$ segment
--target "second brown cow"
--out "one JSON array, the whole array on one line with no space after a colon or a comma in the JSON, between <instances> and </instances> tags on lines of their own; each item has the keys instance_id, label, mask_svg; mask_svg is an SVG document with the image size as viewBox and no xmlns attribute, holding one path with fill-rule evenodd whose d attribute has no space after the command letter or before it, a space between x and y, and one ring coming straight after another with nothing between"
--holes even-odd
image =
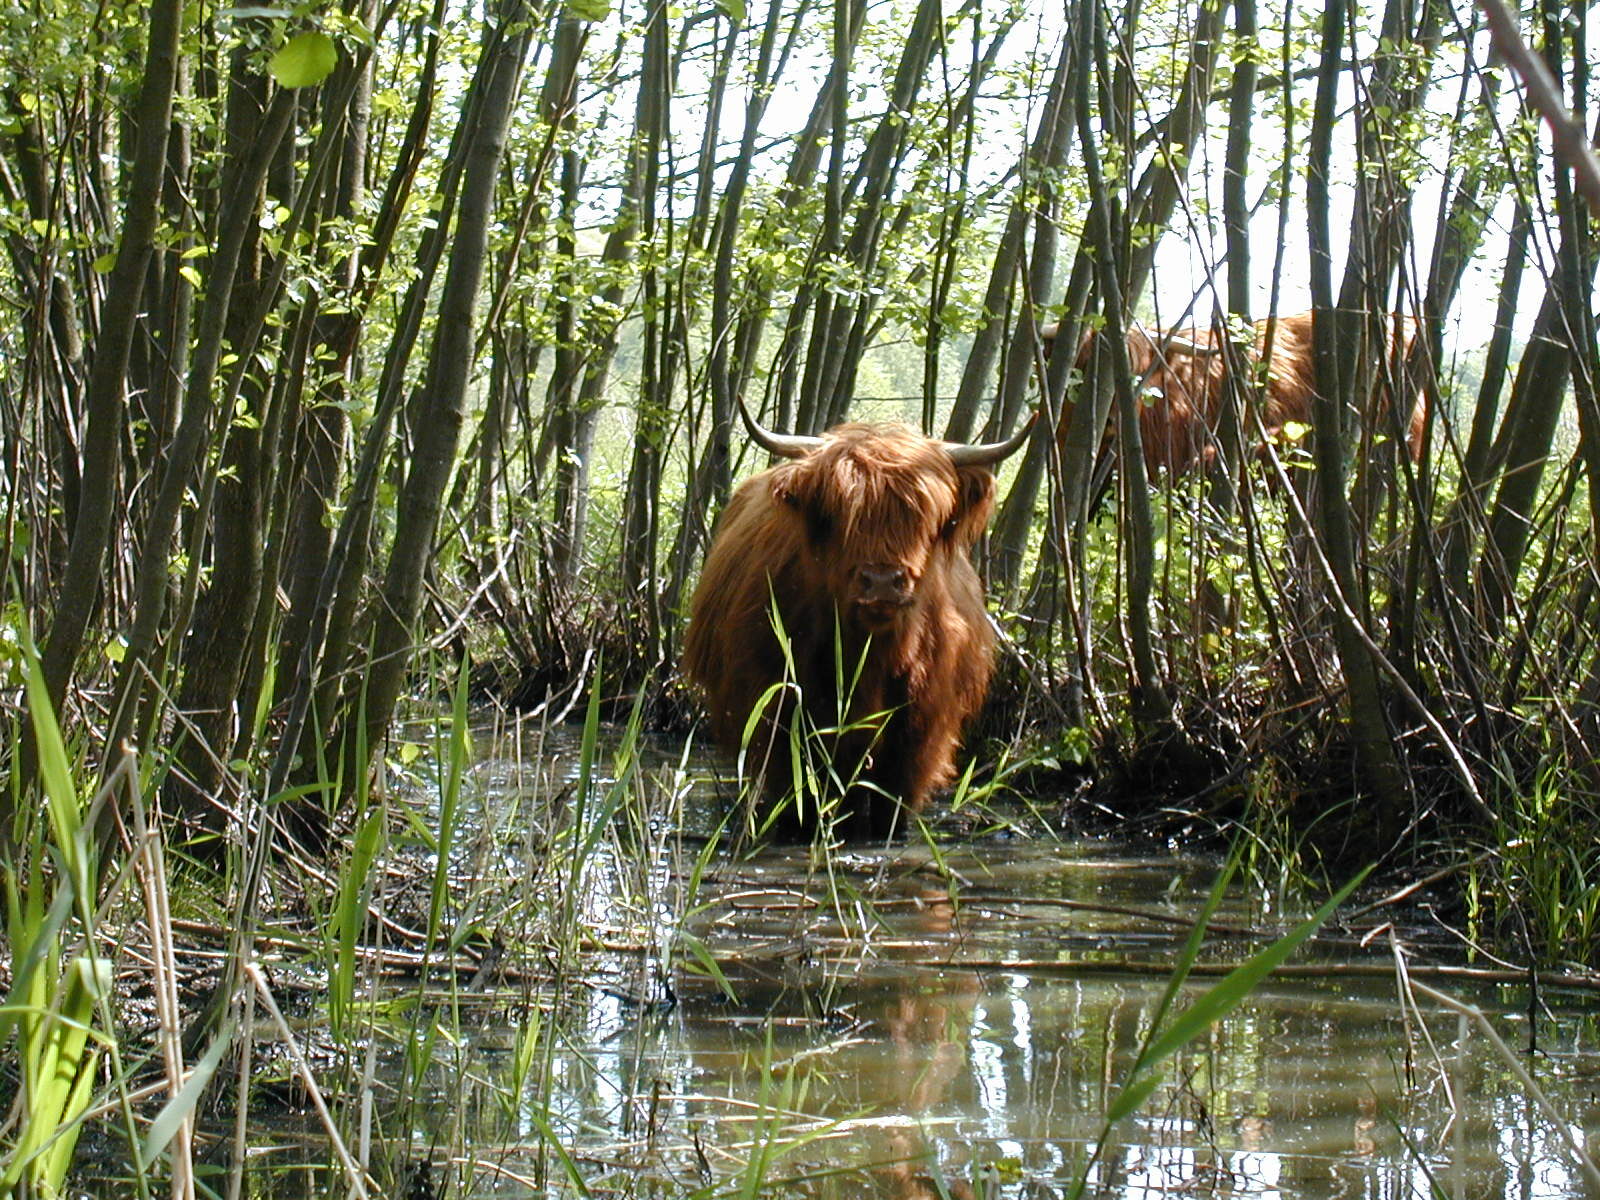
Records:
<instances>
[{"instance_id":1,"label":"second brown cow","mask_svg":"<svg viewBox=\"0 0 1600 1200\"><path fill-rule=\"evenodd\" d=\"M1144 383L1139 412L1141 437L1147 474L1153 480L1164 470L1175 477L1214 459L1228 364L1215 329L1184 329L1165 334L1130 328L1126 337L1131 371ZM1269 439L1280 441L1294 425L1312 426L1312 399L1316 389L1312 313L1303 313L1256 322L1252 363L1260 361L1272 323L1270 361L1263 392L1246 391L1246 396L1261 394L1260 419ZM1380 379L1399 373L1416 337L1417 323L1409 317L1386 318L1384 361L1376 375ZM1413 460L1420 458L1426 436L1427 396L1419 390L1414 397L1407 425L1407 450ZM1079 344L1077 366L1087 370L1098 336L1090 331ZM1370 410L1385 419L1389 410L1388 390L1380 384ZM1245 443L1258 441L1252 421L1246 425ZM1053 327L1043 332L1048 349L1053 341ZM1396 333L1404 340L1397 348Z\"/></svg>"}]
</instances>

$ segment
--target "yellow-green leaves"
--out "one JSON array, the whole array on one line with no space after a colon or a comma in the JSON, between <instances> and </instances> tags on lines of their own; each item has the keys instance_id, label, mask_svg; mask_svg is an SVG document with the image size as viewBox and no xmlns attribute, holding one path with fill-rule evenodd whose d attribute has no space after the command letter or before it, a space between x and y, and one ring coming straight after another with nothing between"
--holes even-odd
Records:
<instances>
[{"instance_id":1,"label":"yellow-green leaves","mask_svg":"<svg viewBox=\"0 0 1600 1200\"><path fill-rule=\"evenodd\" d=\"M108 961L79 955L71 959L58 982L51 980L45 972L36 973L32 997L15 997L8 1007L18 1007L22 1082L27 1098L27 1119L18 1131L12 1152L0 1177L0 1186L9 1197L21 1185L33 1194L49 1198L59 1195L78 1141L79 1124L94 1090L98 1045L90 1028L96 1005L111 987L111 969ZM48 998L52 981L60 988L54 1004Z\"/></svg>"},{"instance_id":2,"label":"yellow-green leaves","mask_svg":"<svg viewBox=\"0 0 1600 1200\"><path fill-rule=\"evenodd\" d=\"M268 65L269 74L281 86L287 88L301 88L319 83L331 73L337 61L337 53L333 40L327 34L316 31L305 31L294 36L274 54Z\"/></svg>"}]
</instances>

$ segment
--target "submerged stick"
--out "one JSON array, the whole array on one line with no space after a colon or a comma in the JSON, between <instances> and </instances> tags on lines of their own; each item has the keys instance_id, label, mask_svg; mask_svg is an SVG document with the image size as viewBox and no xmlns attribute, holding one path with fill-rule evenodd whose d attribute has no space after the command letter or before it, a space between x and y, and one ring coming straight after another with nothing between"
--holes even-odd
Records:
<instances>
[{"instance_id":1,"label":"submerged stick","mask_svg":"<svg viewBox=\"0 0 1600 1200\"><path fill-rule=\"evenodd\" d=\"M1506 1045L1484 1013L1478 1008L1461 1002L1424 984L1413 982L1410 986L1434 1002L1472 1021L1487 1039L1499 1058L1509 1069L1569 1149L1586 1179L1591 1195L1600 1195L1600 1168L1574 1137L1567 1119L1557 1112L1544 1093L1522 1064L1521 1057Z\"/></svg>"}]
</instances>

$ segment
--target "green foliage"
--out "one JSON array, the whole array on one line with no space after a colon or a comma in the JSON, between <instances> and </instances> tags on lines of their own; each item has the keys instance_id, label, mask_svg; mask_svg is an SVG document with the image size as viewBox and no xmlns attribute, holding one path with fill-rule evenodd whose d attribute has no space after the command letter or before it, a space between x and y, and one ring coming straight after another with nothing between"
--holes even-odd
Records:
<instances>
[{"instance_id":1,"label":"green foliage","mask_svg":"<svg viewBox=\"0 0 1600 1200\"><path fill-rule=\"evenodd\" d=\"M320 31L303 31L290 38L273 56L268 65L269 74L284 88L295 89L312 86L321 82L332 72L337 62L337 51L332 38Z\"/></svg>"},{"instance_id":2,"label":"green foliage","mask_svg":"<svg viewBox=\"0 0 1600 1200\"><path fill-rule=\"evenodd\" d=\"M19 823L6 833L7 856L0 866L12 968L11 986L0 1014L0 1044L14 1043L22 1103L19 1119L10 1126L0 1167L0 1193L33 1195L48 1200L61 1195L81 1131L81 1121L94 1099L97 1071L108 1036L95 1028L105 1011L112 987L111 965L98 949L96 847L87 816L89 791L79 787L31 643L18 627L44 803L43 820L34 805L12 803Z\"/></svg>"},{"instance_id":3,"label":"green foliage","mask_svg":"<svg viewBox=\"0 0 1600 1200\"><path fill-rule=\"evenodd\" d=\"M1554 968L1592 970L1600 963L1600 846L1591 835L1598 823L1595 812L1580 798L1582 791L1564 773L1549 765L1541 770L1528 794L1511 798L1502 809L1502 826L1496 833L1494 904L1496 920L1503 927L1526 923L1519 940L1541 953L1543 964Z\"/></svg>"}]
</instances>

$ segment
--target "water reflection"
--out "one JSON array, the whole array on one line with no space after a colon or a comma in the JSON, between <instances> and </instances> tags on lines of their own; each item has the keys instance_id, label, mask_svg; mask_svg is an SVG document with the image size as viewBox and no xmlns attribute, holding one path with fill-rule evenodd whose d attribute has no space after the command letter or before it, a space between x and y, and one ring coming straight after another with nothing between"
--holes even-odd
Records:
<instances>
[{"instance_id":1,"label":"water reflection","mask_svg":"<svg viewBox=\"0 0 1600 1200\"><path fill-rule=\"evenodd\" d=\"M1462 1200L1566 1200L1585 1194L1564 1142L1485 1045L1451 1014L1427 1011L1405 1023L1392 980L1334 973L1319 982L1274 981L1172 1061L1164 1084L1098 1149L1102 1118L1155 1022L1169 967L1218 871L1214 860L1193 856L1139 857L1114 846L995 840L933 856L925 849L851 850L821 864L795 846L715 861L692 899L679 892L688 870L661 854L611 856L603 844L589 867L579 910L618 947L589 948L568 987L520 1005L504 1001L466 1014L464 1040L438 1039L423 1106L382 1116L383 1137L432 1162L452 1197L528 1197L589 1192L644 1197L730 1194L764 1179L769 1195L1037 1200L1065 1196L1086 1171L1090 1195L1398 1199L1439 1194ZM1599 1066L1592 1018L1574 1002L1541 1027L1542 1057L1529 1062L1580 1143L1596 1145ZM1235 961L1260 943L1246 934L1262 917L1251 898L1232 894L1217 913L1216 958ZM499 763L475 804L482 829L501 826L522 774ZM328 1179L259 1172L253 1196L324 1195ZM510 874L560 873L560 856L529 838L502 867ZM665 948L688 933L718 962L735 998L681 953L663 964ZM1525 1004L1520 995L1457 991L1502 1016ZM530 767L565 782L572 758L547 753ZM542 1037L531 1060L517 1053L536 1010ZM391 1049L386 1069L399 1077L403 1055ZM656 977L669 967L672 1004Z\"/></svg>"},{"instance_id":2,"label":"water reflection","mask_svg":"<svg viewBox=\"0 0 1600 1200\"><path fill-rule=\"evenodd\" d=\"M785 1190L820 1196L1062 1196L1086 1167L1103 1114L1150 1027L1165 982L1160 975L1105 974L1093 961L1108 945L1070 928L1052 938L1019 888L1010 921L962 907L935 889L891 886L883 892L873 950L864 956L831 958L829 919L811 923L805 971L777 953L742 960L737 1005L691 996L673 1019L670 1038L646 1055L650 1074L670 1087L681 1155L688 1130L711 1166L734 1173L766 1144L797 1140L773 1173ZM1192 1193L1272 1197L1421 1197L1436 1183L1446 1195L1530 1199L1583 1195L1563 1147L1477 1040L1458 1040L1454 1015L1427 1015L1434 1051L1400 1020L1391 983L1337 979L1325 984L1273 984L1181 1056L1140 1117L1117 1130L1089 1170L1092 1195L1140 1196ZM1055 895L1095 895L1162 908L1174 893L1135 886L1174 867L1121 860L1113 871L1083 853L1012 849L1022 878L1038 877L1041 857L1054 863ZM1576 1088L1561 1101L1582 1142L1596 1131L1592 1092ZM739 926L751 944L770 946L783 917L749 912ZM1069 962L1083 957L1082 970L1049 973L972 966L979 961ZM1145 931L1125 943L1152 961L1173 935ZM669 1119L656 1141L670 1159L674 1133ZM864 859L855 869L863 881L883 864ZM766 864L772 877L792 876L792 864ZM741 884L764 877L759 863L745 870ZM991 885L1003 891L1015 882L991 871Z\"/></svg>"}]
</instances>

